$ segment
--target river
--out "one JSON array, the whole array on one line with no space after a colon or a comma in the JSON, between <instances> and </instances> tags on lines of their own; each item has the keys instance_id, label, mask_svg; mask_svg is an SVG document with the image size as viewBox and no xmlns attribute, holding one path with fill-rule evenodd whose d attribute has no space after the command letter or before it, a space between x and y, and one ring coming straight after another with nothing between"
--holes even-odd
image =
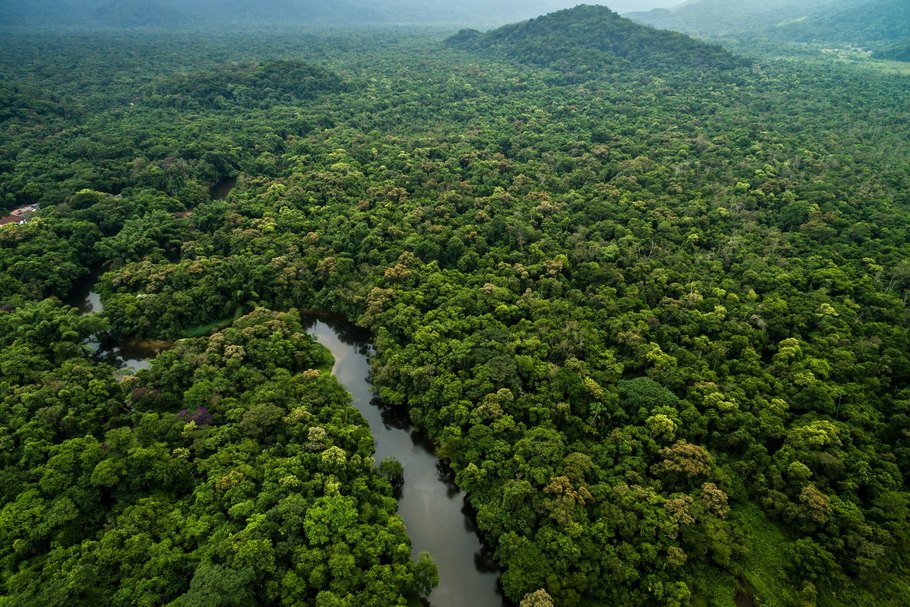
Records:
<instances>
[{"instance_id":1,"label":"river","mask_svg":"<svg viewBox=\"0 0 910 607\"><path fill-rule=\"evenodd\" d=\"M398 512L406 524L414 557L424 550L432 554L439 572L440 582L429 598L431 607L501 607L508 605L498 587L498 572L491 556L479 540L471 514L466 507L465 496L454 484L448 471L435 456L432 445L402 417L393 415L374 398L369 381L369 357L372 350L368 335L345 323L304 315L304 320L313 336L333 354L335 361L332 373L351 394L354 404L367 420L374 439L376 464L389 456L396 458L403 466L404 482L399 499ZM147 368L154 357L169 344L147 340L128 340L120 343L96 338L89 342L97 357L129 372ZM100 312L104 309L90 281L69 300L84 314Z\"/></svg>"},{"instance_id":2,"label":"river","mask_svg":"<svg viewBox=\"0 0 910 607\"><path fill-rule=\"evenodd\" d=\"M466 508L464 495L453 483L448 472L436 457L431 444L405 420L392 415L375 400L369 381L369 356L372 349L367 336L346 324L322 319L309 319L311 334L333 353L335 360L333 373L352 395L354 404L366 419L373 435L377 463L390 456L395 457L404 467L404 481L397 511L406 524L414 556L423 551L431 553L438 567L440 579L439 585L429 597L432 607L501 607L506 604L498 588L498 574L491 557L479 541L472 518Z\"/></svg>"}]
</instances>

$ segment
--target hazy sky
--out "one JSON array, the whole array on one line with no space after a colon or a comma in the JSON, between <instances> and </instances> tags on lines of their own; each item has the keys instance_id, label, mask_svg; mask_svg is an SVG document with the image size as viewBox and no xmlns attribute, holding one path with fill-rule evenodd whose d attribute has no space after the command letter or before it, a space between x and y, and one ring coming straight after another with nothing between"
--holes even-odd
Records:
<instances>
[{"instance_id":1,"label":"hazy sky","mask_svg":"<svg viewBox=\"0 0 910 607\"><path fill-rule=\"evenodd\" d=\"M680 4L684 0L604 0L596 3L601 4L605 4L615 11L621 13L625 12L649 10L653 8L668 8ZM567 5L572 6L580 2L568 2Z\"/></svg>"},{"instance_id":2,"label":"hazy sky","mask_svg":"<svg viewBox=\"0 0 910 607\"><path fill-rule=\"evenodd\" d=\"M18 17L21 22L67 22L105 23L115 26L132 26L190 23L198 24L219 21L233 21L253 26L267 22L360 23L427 23L495 26L519 21L584 3L605 5L617 12L624 13L678 5L684 0L0 0L0 23L12 16L12 23ZM156 7L161 7L161 20L156 20Z\"/></svg>"},{"instance_id":3,"label":"hazy sky","mask_svg":"<svg viewBox=\"0 0 910 607\"><path fill-rule=\"evenodd\" d=\"M603 4L620 13L633 11L648 10L652 8L676 6L685 0L565 0L561 2L557 2L553 4L561 4L565 7L571 7L581 3L598 4ZM70 5L97 8L110 2L110 0L67 0ZM179 4L184 3L192 5L194 0L171 0L171 4ZM514 4L518 6L525 3L521 0L514 0ZM383 4L383 0L376 0L375 4L380 6ZM391 4L402 4L401 0L394 0ZM231 0L225 0L224 4L231 4ZM267 1L262 4L265 9L268 5ZM419 0L415 0L415 4L420 4ZM535 4L532 0L526 4Z\"/></svg>"}]
</instances>

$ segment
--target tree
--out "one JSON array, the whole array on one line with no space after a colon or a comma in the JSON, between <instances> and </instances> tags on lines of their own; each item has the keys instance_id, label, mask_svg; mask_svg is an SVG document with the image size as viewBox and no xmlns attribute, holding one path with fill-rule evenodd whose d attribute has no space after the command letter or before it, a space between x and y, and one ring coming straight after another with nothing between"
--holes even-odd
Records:
<instances>
[{"instance_id":1,"label":"tree","mask_svg":"<svg viewBox=\"0 0 910 607\"><path fill-rule=\"evenodd\" d=\"M236 570L212 563L203 563L196 570L191 581L189 591L175 601L175 607L239 607L250 604L255 600L249 584L254 574L249 570Z\"/></svg>"},{"instance_id":2,"label":"tree","mask_svg":"<svg viewBox=\"0 0 910 607\"><path fill-rule=\"evenodd\" d=\"M380 473L387 478L394 491L400 492L404 482L404 469L400 462L395 458L391 456L386 458L380 463L379 468Z\"/></svg>"},{"instance_id":3,"label":"tree","mask_svg":"<svg viewBox=\"0 0 910 607\"><path fill-rule=\"evenodd\" d=\"M439 583L439 575L435 564L430 554L426 552L421 552L418 557L413 569L413 591L417 596L424 597L428 596Z\"/></svg>"},{"instance_id":4,"label":"tree","mask_svg":"<svg viewBox=\"0 0 910 607\"><path fill-rule=\"evenodd\" d=\"M551 597L545 590L541 589L525 595L520 604L520 607L554 607L554 603Z\"/></svg>"}]
</instances>

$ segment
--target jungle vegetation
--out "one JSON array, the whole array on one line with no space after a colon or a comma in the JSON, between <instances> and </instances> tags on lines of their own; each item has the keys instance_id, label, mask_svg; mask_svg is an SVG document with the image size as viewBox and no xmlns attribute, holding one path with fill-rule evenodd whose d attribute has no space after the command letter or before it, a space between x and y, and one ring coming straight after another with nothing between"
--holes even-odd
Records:
<instances>
[{"instance_id":1,"label":"jungle vegetation","mask_svg":"<svg viewBox=\"0 0 910 607\"><path fill-rule=\"evenodd\" d=\"M327 356L303 331L296 309L313 308L343 315L374 335L373 384L385 404L404 410L430 436L471 502L482 538L494 548L506 597L528 605L730 606L739 591L766 607L903 606L910 593L910 214L910 79L852 65L756 50L751 59L599 13L613 46L592 48L589 7L490 33L389 29L268 34L12 33L0 41L0 207L41 206L27 224L0 226L0 600L5 605L401 605L433 588L432 560L413 561L388 478L374 465L369 431L329 372ZM145 371L121 378L83 346L97 332L178 340ZM81 316L66 302L78 286L98 274L104 313ZM209 188L230 177L238 183L225 199L212 199Z\"/></svg>"}]
</instances>

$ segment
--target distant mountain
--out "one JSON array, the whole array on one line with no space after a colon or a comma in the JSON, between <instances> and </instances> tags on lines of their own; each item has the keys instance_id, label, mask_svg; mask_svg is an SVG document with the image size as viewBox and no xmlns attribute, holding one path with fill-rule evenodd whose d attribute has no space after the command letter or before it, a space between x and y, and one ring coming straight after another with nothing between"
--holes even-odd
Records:
<instances>
[{"instance_id":1,"label":"distant mountain","mask_svg":"<svg viewBox=\"0 0 910 607\"><path fill-rule=\"evenodd\" d=\"M383 17L380 12L368 3L361 3L356 0L274 0L265 3L260 0L197 0L186 6L185 10L200 22L210 24L229 24L233 26L254 26L266 24L320 25L348 23L354 25L382 21Z\"/></svg>"},{"instance_id":2,"label":"distant mountain","mask_svg":"<svg viewBox=\"0 0 910 607\"><path fill-rule=\"evenodd\" d=\"M910 0L870 0L859 5L817 14L803 21L786 25L781 28L783 34L797 39L811 41L829 41L869 46L878 45L888 45L900 40L910 44Z\"/></svg>"},{"instance_id":3,"label":"distant mountain","mask_svg":"<svg viewBox=\"0 0 910 607\"><path fill-rule=\"evenodd\" d=\"M27 26L63 24L71 21L78 12L73 6L62 0L0 0L0 25L7 26Z\"/></svg>"},{"instance_id":4,"label":"distant mountain","mask_svg":"<svg viewBox=\"0 0 910 607\"><path fill-rule=\"evenodd\" d=\"M530 0L523 2L508 0L463 0L459 2L444 0L389 0L379 3L367 0L63 0L0 0L0 25L17 26L74 25L90 25L106 27L167 27L228 25L234 27L253 27L278 24L295 25L353 25L376 24L466 24L475 23L498 24L527 18L555 10L565 5L567 0Z\"/></svg>"},{"instance_id":5,"label":"distant mountain","mask_svg":"<svg viewBox=\"0 0 910 607\"><path fill-rule=\"evenodd\" d=\"M846 43L869 48L883 49L899 42L910 42L910 0L691 0L673 9L631 13L627 16L639 22L658 27L704 36L737 36L749 34L784 41Z\"/></svg>"},{"instance_id":6,"label":"distant mountain","mask_svg":"<svg viewBox=\"0 0 910 607\"><path fill-rule=\"evenodd\" d=\"M388 20L388 16L374 9L369 3L355 0L272 0L265 2L258 0L70 0L0 0L0 18L9 14L3 21L15 26L56 25L68 24L72 25L102 27L154 28L209 27L228 26L241 28L249 27L273 26L277 24L296 25L314 25L380 23Z\"/></svg>"},{"instance_id":7,"label":"distant mountain","mask_svg":"<svg viewBox=\"0 0 910 607\"><path fill-rule=\"evenodd\" d=\"M391 19L397 22L456 23L475 23L502 24L546 14L565 7L565 0L527 0L522 2L513 0L462 0L458 2L452 2L441 0L425 0L421 2L413 0L388 0L382 4Z\"/></svg>"},{"instance_id":8,"label":"distant mountain","mask_svg":"<svg viewBox=\"0 0 910 607\"><path fill-rule=\"evenodd\" d=\"M189 24L190 18L184 13L178 10L170 2L151 0L112 0L93 11L92 15L99 24L117 27L172 27Z\"/></svg>"},{"instance_id":9,"label":"distant mountain","mask_svg":"<svg viewBox=\"0 0 910 607\"><path fill-rule=\"evenodd\" d=\"M276 21L299 24L432 24L461 23L503 23L531 17L555 10L566 4L566 0L527 0L521 3L510 0L463 0L456 2L445 0L385 0L381 2L370 0L273 0L269 2L258 0L198 0L187 5L184 10L209 22L231 22L237 24L252 24Z\"/></svg>"},{"instance_id":10,"label":"distant mountain","mask_svg":"<svg viewBox=\"0 0 910 607\"><path fill-rule=\"evenodd\" d=\"M704 67L726 69L741 64L741 60L720 47L701 42L679 33L659 30L635 23L602 6L582 5L520 23L506 26L487 33L465 30L449 39L448 44L458 48L495 54L522 62L554 68L561 71L594 76L600 73L629 68L677 69L683 67Z\"/></svg>"},{"instance_id":11,"label":"distant mountain","mask_svg":"<svg viewBox=\"0 0 910 607\"><path fill-rule=\"evenodd\" d=\"M626 16L636 21L657 27L694 34L712 36L732 35L763 30L785 23L797 22L839 5L843 6L845 0L689 0L674 8L628 13ZM855 2L860 0L846 0Z\"/></svg>"},{"instance_id":12,"label":"distant mountain","mask_svg":"<svg viewBox=\"0 0 910 607\"><path fill-rule=\"evenodd\" d=\"M82 11L87 14L109 3L112 0L65 0L66 3L76 9Z\"/></svg>"}]
</instances>

